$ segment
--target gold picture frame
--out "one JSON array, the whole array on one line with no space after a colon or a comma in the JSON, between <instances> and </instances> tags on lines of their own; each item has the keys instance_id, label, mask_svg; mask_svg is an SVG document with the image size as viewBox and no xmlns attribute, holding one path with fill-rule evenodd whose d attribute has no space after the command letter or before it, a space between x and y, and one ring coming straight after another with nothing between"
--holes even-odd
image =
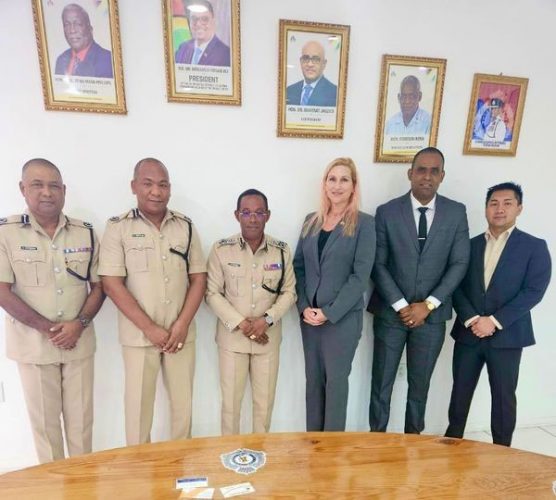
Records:
<instances>
[{"instance_id":1,"label":"gold picture frame","mask_svg":"<svg viewBox=\"0 0 556 500\"><path fill-rule=\"evenodd\" d=\"M392 55L383 55L375 136L375 162L411 162L416 152L425 147L436 146L446 68L446 59Z\"/></svg>"},{"instance_id":2,"label":"gold picture frame","mask_svg":"<svg viewBox=\"0 0 556 500\"><path fill-rule=\"evenodd\" d=\"M169 102L234 105L241 105L240 0L162 0L167 92L167 98Z\"/></svg>"},{"instance_id":3,"label":"gold picture frame","mask_svg":"<svg viewBox=\"0 0 556 500\"><path fill-rule=\"evenodd\" d=\"M475 74L474 77L464 143L463 154L472 155L516 156L517 148L528 83L528 78L511 77L499 75Z\"/></svg>"},{"instance_id":4,"label":"gold picture frame","mask_svg":"<svg viewBox=\"0 0 556 500\"><path fill-rule=\"evenodd\" d=\"M323 138L339 139L343 138L347 81L350 26L287 20L280 20L279 31L279 60L277 136L282 137Z\"/></svg>"},{"instance_id":5,"label":"gold picture frame","mask_svg":"<svg viewBox=\"0 0 556 500\"><path fill-rule=\"evenodd\" d=\"M93 0L32 0L34 20L45 108L51 110L127 114L124 88L117 0L108 0L101 2Z\"/></svg>"}]
</instances>

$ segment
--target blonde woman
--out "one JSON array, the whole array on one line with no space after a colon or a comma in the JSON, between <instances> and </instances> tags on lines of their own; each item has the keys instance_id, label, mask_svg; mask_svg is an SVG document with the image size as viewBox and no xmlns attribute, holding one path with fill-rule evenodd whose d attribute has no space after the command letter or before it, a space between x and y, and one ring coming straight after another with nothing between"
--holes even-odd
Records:
<instances>
[{"instance_id":1,"label":"blonde woman","mask_svg":"<svg viewBox=\"0 0 556 500\"><path fill-rule=\"evenodd\" d=\"M307 431L344 431L345 427L348 392L348 380L354 355L361 335L363 308L363 293L368 286L374 259L376 242L374 220L370 215L359 211L359 184L356 166L351 158L337 158L328 165L322 178L321 203L318 211L308 215L303 226L294 259L294 266L297 282L296 288L298 296L297 305L301 318L301 327L305 358Z\"/></svg>"}]
</instances>

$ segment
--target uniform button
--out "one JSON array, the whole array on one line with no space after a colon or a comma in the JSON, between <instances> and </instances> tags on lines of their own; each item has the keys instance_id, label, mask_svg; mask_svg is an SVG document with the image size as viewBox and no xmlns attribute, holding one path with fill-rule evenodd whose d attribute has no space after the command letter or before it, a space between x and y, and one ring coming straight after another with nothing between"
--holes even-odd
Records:
<instances>
[{"instance_id":1,"label":"uniform button","mask_svg":"<svg viewBox=\"0 0 556 500\"><path fill-rule=\"evenodd\" d=\"M232 276L230 277L235 278L235 275L233 274L230 275Z\"/></svg>"},{"instance_id":2,"label":"uniform button","mask_svg":"<svg viewBox=\"0 0 556 500\"><path fill-rule=\"evenodd\" d=\"M138 248L142 248L142 244L138 244L137 247Z\"/></svg>"},{"instance_id":3,"label":"uniform button","mask_svg":"<svg viewBox=\"0 0 556 500\"><path fill-rule=\"evenodd\" d=\"M254 309L255 308L255 304L251 304L251 308Z\"/></svg>"},{"instance_id":4,"label":"uniform button","mask_svg":"<svg viewBox=\"0 0 556 500\"><path fill-rule=\"evenodd\" d=\"M62 312L64 311L58 311L57 313L57 317L62 317L64 313Z\"/></svg>"},{"instance_id":5,"label":"uniform button","mask_svg":"<svg viewBox=\"0 0 556 500\"><path fill-rule=\"evenodd\" d=\"M28 263L32 261L31 260L30 258L26 258L25 261L26 262Z\"/></svg>"},{"instance_id":6,"label":"uniform button","mask_svg":"<svg viewBox=\"0 0 556 500\"><path fill-rule=\"evenodd\" d=\"M169 282L169 278L167 277L165 277L164 280L165 283L168 283Z\"/></svg>"},{"instance_id":7,"label":"uniform button","mask_svg":"<svg viewBox=\"0 0 556 500\"><path fill-rule=\"evenodd\" d=\"M54 244L52 244L51 247L53 250L57 250L58 247Z\"/></svg>"},{"instance_id":8,"label":"uniform button","mask_svg":"<svg viewBox=\"0 0 556 500\"><path fill-rule=\"evenodd\" d=\"M171 300L170 299L166 299L165 302L165 304L170 304L171 302Z\"/></svg>"},{"instance_id":9,"label":"uniform button","mask_svg":"<svg viewBox=\"0 0 556 500\"><path fill-rule=\"evenodd\" d=\"M164 254L162 257L162 260L166 260L167 258L166 254L165 256Z\"/></svg>"},{"instance_id":10,"label":"uniform button","mask_svg":"<svg viewBox=\"0 0 556 500\"><path fill-rule=\"evenodd\" d=\"M252 285L253 290L254 289L258 286L254 283Z\"/></svg>"},{"instance_id":11,"label":"uniform button","mask_svg":"<svg viewBox=\"0 0 556 500\"><path fill-rule=\"evenodd\" d=\"M257 266L256 262L255 264L254 262L252 265L252 268L256 268Z\"/></svg>"},{"instance_id":12,"label":"uniform button","mask_svg":"<svg viewBox=\"0 0 556 500\"><path fill-rule=\"evenodd\" d=\"M164 236L161 232L159 235L160 240L161 239L165 238L164 237Z\"/></svg>"},{"instance_id":13,"label":"uniform button","mask_svg":"<svg viewBox=\"0 0 556 500\"><path fill-rule=\"evenodd\" d=\"M57 289L56 291L58 295L62 295L64 293L63 289Z\"/></svg>"},{"instance_id":14,"label":"uniform button","mask_svg":"<svg viewBox=\"0 0 556 500\"><path fill-rule=\"evenodd\" d=\"M54 272L56 273L60 273L60 268L56 267L54 267Z\"/></svg>"}]
</instances>

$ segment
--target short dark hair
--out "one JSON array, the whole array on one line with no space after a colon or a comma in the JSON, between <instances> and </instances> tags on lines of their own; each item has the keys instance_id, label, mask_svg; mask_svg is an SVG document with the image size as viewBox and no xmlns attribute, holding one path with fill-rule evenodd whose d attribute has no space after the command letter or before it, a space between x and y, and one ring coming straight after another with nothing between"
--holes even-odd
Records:
<instances>
[{"instance_id":1,"label":"short dark hair","mask_svg":"<svg viewBox=\"0 0 556 500\"><path fill-rule=\"evenodd\" d=\"M246 190L240 194L237 200L236 210L239 210L242 198L248 196L260 196L263 200L265 204L265 209L268 210L268 201L266 195L260 191L256 189L252 188Z\"/></svg>"},{"instance_id":2,"label":"short dark hair","mask_svg":"<svg viewBox=\"0 0 556 500\"><path fill-rule=\"evenodd\" d=\"M61 173L57 166L50 161L46 159L42 158L33 158L24 163L22 167L22 176L23 178L25 172L32 164L37 163L43 165L56 171L60 177L62 177Z\"/></svg>"},{"instance_id":3,"label":"short dark hair","mask_svg":"<svg viewBox=\"0 0 556 500\"><path fill-rule=\"evenodd\" d=\"M444 171L444 167L445 159L443 153L438 149L434 147L430 146L432 147L427 147L423 149L422 149L416 153L412 161L411 168L413 169L416 162L416 161L420 155L425 154L436 154L440 156L442 161L442 168Z\"/></svg>"},{"instance_id":4,"label":"short dark hair","mask_svg":"<svg viewBox=\"0 0 556 500\"><path fill-rule=\"evenodd\" d=\"M133 177L134 181L136 179L143 164L148 162L151 163L155 163L159 165L163 170L165 170L169 177L168 171L165 165L159 160L155 158L150 157L146 157L138 161L134 168Z\"/></svg>"},{"instance_id":5,"label":"short dark hair","mask_svg":"<svg viewBox=\"0 0 556 500\"><path fill-rule=\"evenodd\" d=\"M509 181L511 182L505 182L495 185L487 189L486 201L485 204L489 204L488 203L494 192L505 190L509 190L513 191L518 202L518 205L522 205L523 197L523 192L522 188L519 184Z\"/></svg>"}]
</instances>

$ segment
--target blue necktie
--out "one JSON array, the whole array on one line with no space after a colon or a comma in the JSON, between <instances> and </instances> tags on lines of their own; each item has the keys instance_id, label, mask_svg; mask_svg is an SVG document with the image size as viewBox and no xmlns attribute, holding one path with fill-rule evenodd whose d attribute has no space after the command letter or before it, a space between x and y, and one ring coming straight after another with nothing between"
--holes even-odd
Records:
<instances>
[{"instance_id":1,"label":"blue necktie","mask_svg":"<svg viewBox=\"0 0 556 500\"><path fill-rule=\"evenodd\" d=\"M313 88L309 85L305 85L303 89L303 91L301 99L301 105L307 105L313 90Z\"/></svg>"},{"instance_id":2,"label":"blue necktie","mask_svg":"<svg viewBox=\"0 0 556 500\"><path fill-rule=\"evenodd\" d=\"M195 48L195 49L192 61L192 64L196 65L198 63L202 53L202 49L199 47Z\"/></svg>"}]
</instances>

